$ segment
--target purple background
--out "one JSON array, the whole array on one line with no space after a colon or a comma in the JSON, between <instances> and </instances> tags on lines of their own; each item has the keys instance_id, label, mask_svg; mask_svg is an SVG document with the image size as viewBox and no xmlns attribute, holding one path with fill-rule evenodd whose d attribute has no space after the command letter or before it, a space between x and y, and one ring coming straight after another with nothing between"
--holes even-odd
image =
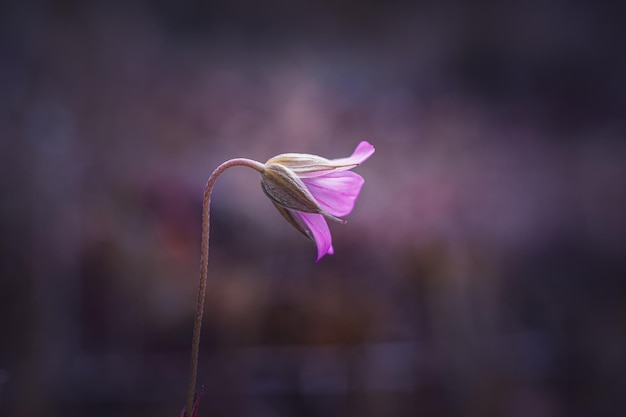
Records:
<instances>
[{"instance_id":1,"label":"purple background","mask_svg":"<svg viewBox=\"0 0 626 417\"><path fill-rule=\"evenodd\" d=\"M201 197L206 178L219 163L236 156L264 161L281 152L307 152L332 158L348 156L361 139L373 143L378 151L356 171L366 178L364 189L346 225L331 224L336 252L315 265L315 248L287 224L262 193L257 173L243 168L228 170L218 181L214 194L209 285L198 382L205 386L200 416L316 417L440 416L523 417L620 416L626 408L626 38L623 7L595 2L440 2L320 1L63 1L3 1L0 13L0 416L178 416L185 400L192 321L199 266Z\"/></svg>"}]
</instances>

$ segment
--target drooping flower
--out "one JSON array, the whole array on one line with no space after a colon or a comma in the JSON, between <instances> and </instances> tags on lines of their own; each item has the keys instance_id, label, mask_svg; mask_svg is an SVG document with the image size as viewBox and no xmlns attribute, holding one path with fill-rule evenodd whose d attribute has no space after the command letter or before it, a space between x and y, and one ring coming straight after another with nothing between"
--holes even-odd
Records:
<instances>
[{"instance_id":1,"label":"drooping flower","mask_svg":"<svg viewBox=\"0 0 626 417\"><path fill-rule=\"evenodd\" d=\"M352 211L365 179L350 170L369 158L376 150L369 142L362 141L350 157L331 160L315 155L290 153L276 156L267 161L262 172L261 181L263 189L286 220L305 236L316 244L318 253L317 262L326 254L333 254L332 237L326 219L346 223L340 217L346 216Z\"/></svg>"},{"instance_id":2,"label":"drooping flower","mask_svg":"<svg viewBox=\"0 0 626 417\"><path fill-rule=\"evenodd\" d=\"M363 178L349 170L359 165L373 154L375 150L373 146L366 142L361 142L350 157L332 160L313 155L303 154L282 154L270 159L265 164L246 158L233 158L219 165L211 174L206 183L203 198L202 225L201 264L192 343L189 380L185 407L181 413L181 417L196 417L201 395L195 396L195 391L198 366L200 337L208 275L210 216L210 205L212 190L217 178L228 168L236 166L245 166L260 172L263 190L271 199L279 211L293 226L317 245L317 262L325 255L333 253L332 238L325 217L344 223L340 217L350 214L364 182Z\"/></svg>"}]
</instances>

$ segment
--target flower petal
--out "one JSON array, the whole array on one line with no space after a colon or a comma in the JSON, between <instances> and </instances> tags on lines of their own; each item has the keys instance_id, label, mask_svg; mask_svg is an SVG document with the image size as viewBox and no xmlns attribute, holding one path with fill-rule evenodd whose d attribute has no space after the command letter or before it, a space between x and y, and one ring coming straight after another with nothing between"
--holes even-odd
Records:
<instances>
[{"instance_id":1,"label":"flower petal","mask_svg":"<svg viewBox=\"0 0 626 417\"><path fill-rule=\"evenodd\" d=\"M361 141L357 146L354 152L350 157L331 160L331 164L335 165L337 170L347 170L359 165L370 157L375 151L375 147L366 141Z\"/></svg>"},{"instance_id":2,"label":"flower petal","mask_svg":"<svg viewBox=\"0 0 626 417\"><path fill-rule=\"evenodd\" d=\"M317 263L325 254L333 254L334 250L332 246L332 237L327 223L323 215L309 213L295 212L306 226L311 234L316 244L318 252Z\"/></svg>"},{"instance_id":3,"label":"flower petal","mask_svg":"<svg viewBox=\"0 0 626 417\"><path fill-rule=\"evenodd\" d=\"M349 214L353 209L357 198L364 183L364 179L359 175L353 172L347 171L330 172L323 176L308 178L302 178L302 181L307 187L319 206L327 213L331 215L340 217Z\"/></svg>"},{"instance_id":4,"label":"flower petal","mask_svg":"<svg viewBox=\"0 0 626 417\"><path fill-rule=\"evenodd\" d=\"M272 202L279 212L284 218L290 224L295 228L309 240L314 241L314 240L311 234L303 223L299 216L295 215L298 213L297 211L288 209L273 201Z\"/></svg>"},{"instance_id":5,"label":"flower petal","mask_svg":"<svg viewBox=\"0 0 626 417\"><path fill-rule=\"evenodd\" d=\"M268 160L267 164L281 164L291 169L301 178L312 178L322 176L332 172L349 170L359 165L367 159L374 153L375 149L369 142L362 141L356 148L351 157L330 160L313 155L303 154L283 154Z\"/></svg>"}]
</instances>

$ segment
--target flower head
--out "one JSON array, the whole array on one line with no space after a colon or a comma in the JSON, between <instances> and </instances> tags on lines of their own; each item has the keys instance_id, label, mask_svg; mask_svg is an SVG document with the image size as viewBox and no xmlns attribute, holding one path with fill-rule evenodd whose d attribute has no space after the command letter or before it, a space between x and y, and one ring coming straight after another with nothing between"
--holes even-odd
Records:
<instances>
[{"instance_id":1,"label":"flower head","mask_svg":"<svg viewBox=\"0 0 626 417\"><path fill-rule=\"evenodd\" d=\"M340 217L348 215L352 210L364 182L361 176L349 170L359 165L373 154L375 150L373 146L363 140L350 157L332 160L315 155L291 153L278 155L267 161L262 172L261 182L263 189L286 220L305 236L316 243L318 253L317 262L326 254L333 254L332 239L326 218L345 223Z\"/></svg>"}]
</instances>

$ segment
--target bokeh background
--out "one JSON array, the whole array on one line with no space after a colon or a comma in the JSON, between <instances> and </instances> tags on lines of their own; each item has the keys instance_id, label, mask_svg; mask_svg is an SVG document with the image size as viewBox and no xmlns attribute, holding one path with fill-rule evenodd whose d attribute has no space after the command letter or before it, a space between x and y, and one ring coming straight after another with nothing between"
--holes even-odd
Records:
<instances>
[{"instance_id":1,"label":"bokeh background","mask_svg":"<svg viewBox=\"0 0 626 417\"><path fill-rule=\"evenodd\" d=\"M223 160L242 156L262 161L283 152L309 152L333 158L349 155L360 140L372 142L378 150L358 171L367 181L347 225L331 224L336 253L315 264L315 249L283 220L260 190L258 174L245 168L230 169L220 178L214 192L209 280L198 382L205 388L199 416L360 416L496 416L519 417L623 416L626 410L626 34L620 3L547 1L494 2L430 1L420 3L393 1L103 1L42 0L1 2L0 20L0 416L178 416L184 403L199 264L202 190L209 173Z\"/></svg>"}]
</instances>

